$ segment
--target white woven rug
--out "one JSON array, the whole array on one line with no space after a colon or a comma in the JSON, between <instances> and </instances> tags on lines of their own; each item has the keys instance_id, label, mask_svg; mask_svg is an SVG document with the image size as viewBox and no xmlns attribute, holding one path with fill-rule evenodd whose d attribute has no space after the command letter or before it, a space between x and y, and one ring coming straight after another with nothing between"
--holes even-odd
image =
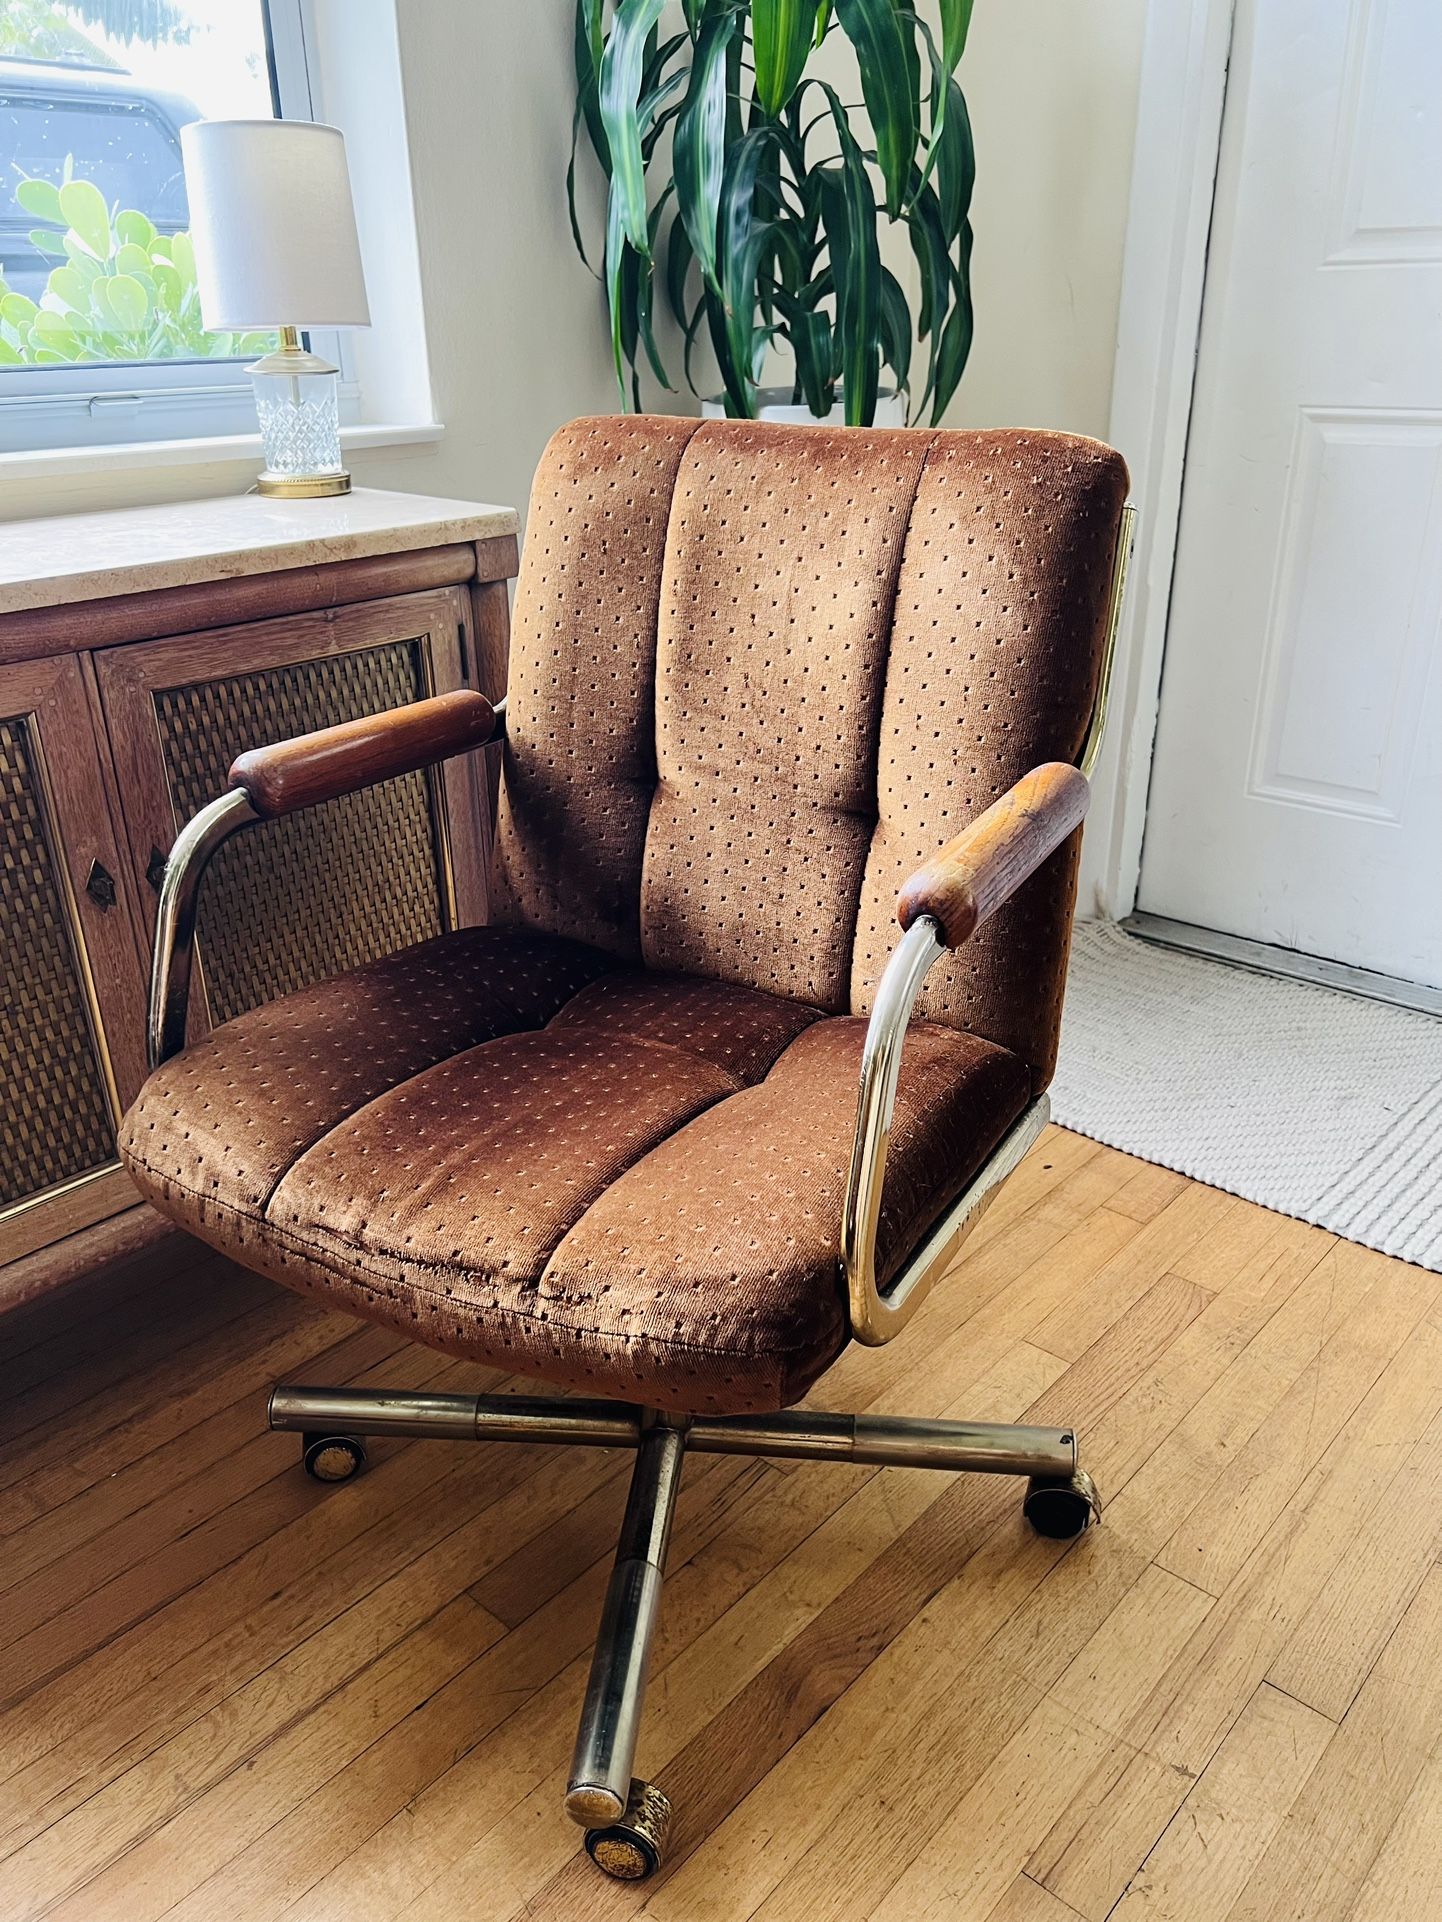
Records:
<instances>
[{"instance_id":1,"label":"white woven rug","mask_svg":"<svg viewBox=\"0 0 1442 1922\"><path fill-rule=\"evenodd\" d=\"M1054 1120L1087 1136L1437 1272L1442 1272L1442 1021L1430 1015L1153 946L1105 922L1087 922L1076 927L1057 1074L1051 1088Z\"/></svg>"}]
</instances>

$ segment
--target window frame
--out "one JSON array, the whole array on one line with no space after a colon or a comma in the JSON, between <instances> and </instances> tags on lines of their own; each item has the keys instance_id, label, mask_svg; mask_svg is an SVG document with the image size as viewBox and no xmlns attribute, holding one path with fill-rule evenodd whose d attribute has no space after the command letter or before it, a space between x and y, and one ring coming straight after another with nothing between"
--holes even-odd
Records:
<instances>
[{"instance_id":1,"label":"window frame","mask_svg":"<svg viewBox=\"0 0 1442 1922\"><path fill-rule=\"evenodd\" d=\"M25 371L10 392L10 375L0 375L0 457L161 441L253 436L258 433L253 392L245 358L223 361L197 358L140 362L88 363ZM307 0L261 0L272 95L282 119L314 119ZM346 343L336 330L313 330L307 344L340 367L340 416L343 427L360 419L360 395Z\"/></svg>"}]
</instances>

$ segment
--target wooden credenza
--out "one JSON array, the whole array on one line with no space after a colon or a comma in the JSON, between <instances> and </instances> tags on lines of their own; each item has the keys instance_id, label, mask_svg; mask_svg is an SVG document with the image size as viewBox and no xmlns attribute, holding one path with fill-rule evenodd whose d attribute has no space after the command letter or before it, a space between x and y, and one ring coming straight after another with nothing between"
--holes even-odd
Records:
<instances>
[{"instance_id":1,"label":"wooden credenza","mask_svg":"<svg viewBox=\"0 0 1442 1922\"><path fill-rule=\"evenodd\" d=\"M340 500L276 503L249 496L0 526L0 1312L164 1232L114 1157L115 1125L143 1079L146 983L159 877L178 826L225 787L228 765L241 749L467 685L496 697L505 687L509 579L516 569L516 517L503 508L362 490ZM222 849L203 893L190 1035L292 989L455 926L484 920L492 774L484 751L251 830Z\"/></svg>"}]
</instances>

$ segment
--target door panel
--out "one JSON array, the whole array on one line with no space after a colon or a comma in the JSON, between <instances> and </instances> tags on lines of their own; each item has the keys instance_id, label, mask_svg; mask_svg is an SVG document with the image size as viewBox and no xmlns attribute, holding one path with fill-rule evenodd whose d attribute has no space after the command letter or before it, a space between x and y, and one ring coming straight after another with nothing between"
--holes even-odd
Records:
<instances>
[{"instance_id":1,"label":"door panel","mask_svg":"<svg viewBox=\"0 0 1442 1922\"><path fill-rule=\"evenodd\" d=\"M106 651L98 657L102 694L122 776L128 837L152 918L159 865L180 825L227 787L229 764L240 751L462 686L460 633L467 602L449 589ZM276 996L478 918L475 784L464 760L438 772L412 774L248 830L222 848L206 877L199 918L195 1019L221 1022Z\"/></svg>"},{"instance_id":2,"label":"door panel","mask_svg":"<svg viewBox=\"0 0 1442 1922\"><path fill-rule=\"evenodd\" d=\"M72 657L0 669L0 1062L0 1262L8 1261L136 1202L135 1190L116 1162L114 1136L118 1115L142 1079L144 987L125 890L126 871L114 833L79 662Z\"/></svg>"},{"instance_id":3,"label":"door panel","mask_svg":"<svg viewBox=\"0 0 1442 1922\"><path fill-rule=\"evenodd\" d=\"M1442 820L1442 163L1442 9L1380 0L1239 0L1217 188L1180 531L1138 905L1157 914L1411 980L1442 986L1442 889L1435 885Z\"/></svg>"}]
</instances>

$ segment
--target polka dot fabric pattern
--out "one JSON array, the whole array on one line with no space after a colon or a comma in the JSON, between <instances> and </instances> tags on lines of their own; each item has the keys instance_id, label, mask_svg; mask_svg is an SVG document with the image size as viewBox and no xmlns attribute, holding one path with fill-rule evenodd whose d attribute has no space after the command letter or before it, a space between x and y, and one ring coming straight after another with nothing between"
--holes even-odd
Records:
<instances>
[{"instance_id":1,"label":"polka dot fabric pattern","mask_svg":"<svg viewBox=\"0 0 1442 1922\"><path fill-rule=\"evenodd\" d=\"M253 1010L217 1029L151 1074L121 1126L119 1151L144 1193L187 1228L211 1240L212 1210L223 1234L235 1213L264 1211L280 1178L303 1152L368 1102L451 1055L506 1033L541 1026L582 987L613 965L609 956L568 941L502 929L469 929L445 935Z\"/></svg>"},{"instance_id":2,"label":"polka dot fabric pattern","mask_svg":"<svg viewBox=\"0 0 1442 1922\"><path fill-rule=\"evenodd\" d=\"M877 759L877 818L862 888L851 972L851 1006L866 1013L897 936L896 899L906 878L1027 771L1043 762L1077 760L1095 700L1103 651L1112 560L1128 478L1122 459L1100 443L1060 435L995 432L934 435L912 509L896 596ZM982 1034L1028 1060L1037 1092L1046 1086L1054 1067L1080 842L1076 834L966 945L931 969L917 1007L927 1018Z\"/></svg>"},{"instance_id":3,"label":"polka dot fabric pattern","mask_svg":"<svg viewBox=\"0 0 1442 1922\"><path fill-rule=\"evenodd\" d=\"M796 1036L819 1017L820 1010L792 1000L697 978L628 971L609 974L575 996L550 1024L555 1031L579 1025L597 1032L617 1032L700 1055L733 1077L737 1087L757 1080Z\"/></svg>"},{"instance_id":4,"label":"polka dot fabric pattern","mask_svg":"<svg viewBox=\"0 0 1442 1922\"><path fill-rule=\"evenodd\" d=\"M864 1021L835 1017L814 1023L784 1052L763 1082L706 1111L614 1182L561 1242L542 1277L540 1292L551 1321L575 1324L604 1346L611 1392L689 1412L761 1412L798 1401L844 1347L848 1324L839 1282L841 1205L854 1128ZM910 1030L899 1082L878 1247L878 1272L886 1281L964 1184L1029 1098L1027 1070L1014 1056L968 1035L923 1022Z\"/></svg>"},{"instance_id":5,"label":"polka dot fabric pattern","mask_svg":"<svg viewBox=\"0 0 1442 1922\"><path fill-rule=\"evenodd\" d=\"M783 434L747 423L707 423L689 441L677 474L661 594L656 662L656 790L647 838L641 900L642 944L645 962L746 984L843 1012L849 1006L849 963L856 908L875 810L875 743L894 594L911 501L928 441L921 433L809 429Z\"/></svg>"},{"instance_id":6,"label":"polka dot fabric pattern","mask_svg":"<svg viewBox=\"0 0 1442 1922\"><path fill-rule=\"evenodd\" d=\"M582 940L632 960L640 955L639 905L642 853L655 786L654 724L655 647L663 561L677 468L696 420L619 417L575 422L552 438L536 474L515 601L501 795L497 824L493 919Z\"/></svg>"}]
</instances>

